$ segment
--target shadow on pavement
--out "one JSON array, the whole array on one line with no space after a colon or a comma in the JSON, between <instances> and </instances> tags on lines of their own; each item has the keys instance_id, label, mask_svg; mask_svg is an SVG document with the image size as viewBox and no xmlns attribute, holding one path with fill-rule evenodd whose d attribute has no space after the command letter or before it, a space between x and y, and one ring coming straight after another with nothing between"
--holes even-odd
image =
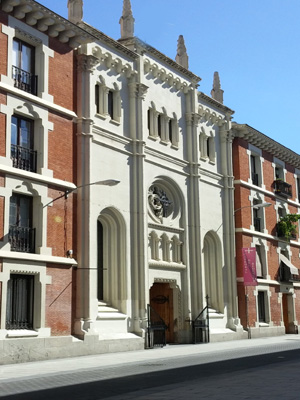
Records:
<instances>
[{"instance_id":1,"label":"shadow on pavement","mask_svg":"<svg viewBox=\"0 0 300 400\"><path fill-rule=\"evenodd\" d=\"M266 354L210 363L177 368L154 372L144 373L136 375L79 384L51 389L34 391L2 397L0 392L0 398L4 398L8 400L56 400L60 399L67 400L88 400L103 399L128 393L136 391L141 391L189 381L196 380L200 383L203 379L206 383L212 377L212 385L217 378L220 375L244 373L249 369L262 368L269 365L274 364L274 367L287 365L287 363L300 362L300 350L292 350L288 351ZM33 378L29 381L38 385L39 378ZM276 387L276 381L274 376L274 384ZM28 379L25 385L28 386ZM299 368L295 368L295 371L299 370Z\"/></svg>"}]
</instances>

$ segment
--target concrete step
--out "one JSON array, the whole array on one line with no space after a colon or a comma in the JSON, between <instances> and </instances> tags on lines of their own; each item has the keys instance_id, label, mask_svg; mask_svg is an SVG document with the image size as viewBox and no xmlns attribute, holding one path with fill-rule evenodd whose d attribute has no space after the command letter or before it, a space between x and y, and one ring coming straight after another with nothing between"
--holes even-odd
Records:
<instances>
[{"instance_id":1,"label":"concrete step","mask_svg":"<svg viewBox=\"0 0 300 400\"><path fill-rule=\"evenodd\" d=\"M128 316L122 313L117 309L112 307L108 304L103 302L98 302L98 311L97 318L94 324L95 330L101 335L105 337L111 337L112 334L116 334L125 335L128 333L128 329L127 322Z\"/></svg>"}]
</instances>

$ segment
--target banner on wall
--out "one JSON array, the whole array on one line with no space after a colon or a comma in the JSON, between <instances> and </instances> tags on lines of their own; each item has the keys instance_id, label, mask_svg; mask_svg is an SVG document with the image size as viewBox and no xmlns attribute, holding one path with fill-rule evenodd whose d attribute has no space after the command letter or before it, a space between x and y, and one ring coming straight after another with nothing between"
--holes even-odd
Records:
<instances>
[{"instance_id":1,"label":"banner on wall","mask_svg":"<svg viewBox=\"0 0 300 400\"><path fill-rule=\"evenodd\" d=\"M256 286L257 284L256 262L256 249L255 247L251 247L249 248L242 248L243 261L243 265L244 285L247 286Z\"/></svg>"}]
</instances>

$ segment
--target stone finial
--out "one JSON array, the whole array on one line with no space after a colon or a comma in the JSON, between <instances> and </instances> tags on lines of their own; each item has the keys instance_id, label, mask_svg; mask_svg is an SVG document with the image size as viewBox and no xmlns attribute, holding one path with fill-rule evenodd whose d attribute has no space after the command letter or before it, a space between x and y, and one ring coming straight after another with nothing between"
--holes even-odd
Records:
<instances>
[{"instance_id":1,"label":"stone finial","mask_svg":"<svg viewBox=\"0 0 300 400\"><path fill-rule=\"evenodd\" d=\"M213 89L211 90L211 94L212 98L219 102L219 103L223 104L223 95L224 91L221 88L219 74L218 72L214 72Z\"/></svg>"},{"instance_id":2,"label":"stone finial","mask_svg":"<svg viewBox=\"0 0 300 400\"><path fill-rule=\"evenodd\" d=\"M121 26L121 39L125 39L132 38L134 35L134 24L135 20L133 17L130 0L123 0L123 12L119 22Z\"/></svg>"},{"instance_id":3,"label":"stone finial","mask_svg":"<svg viewBox=\"0 0 300 400\"><path fill-rule=\"evenodd\" d=\"M68 0L68 20L75 24L82 21L83 15L83 0Z\"/></svg>"},{"instance_id":4,"label":"stone finial","mask_svg":"<svg viewBox=\"0 0 300 400\"><path fill-rule=\"evenodd\" d=\"M177 52L176 58L176 62L183 67L187 69L188 69L188 57L184 40L183 35L180 35L178 39Z\"/></svg>"}]
</instances>

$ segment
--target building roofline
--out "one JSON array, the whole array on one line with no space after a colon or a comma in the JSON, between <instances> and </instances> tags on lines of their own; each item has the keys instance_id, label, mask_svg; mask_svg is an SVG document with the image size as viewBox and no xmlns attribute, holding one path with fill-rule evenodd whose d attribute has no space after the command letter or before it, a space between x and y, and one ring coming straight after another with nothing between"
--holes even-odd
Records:
<instances>
[{"instance_id":1,"label":"building roofline","mask_svg":"<svg viewBox=\"0 0 300 400\"><path fill-rule=\"evenodd\" d=\"M198 93L198 97L202 99L212 105L220 109L224 112L229 113L232 115L236 112L235 111L226 106L214 99L208 95L204 93L199 91Z\"/></svg>"},{"instance_id":2,"label":"building roofline","mask_svg":"<svg viewBox=\"0 0 300 400\"><path fill-rule=\"evenodd\" d=\"M138 59L139 55L133 51L129 49L118 41L110 37L94 27L83 21L82 21L77 24L80 28L81 28L86 31L95 38L99 40L101 40L107 44L115 48L133 59Z\"/></svg>"},{"instance_id":3,"label":"building roofline","mask_svg":"<svg viewBox=\"0 0 300 400\"><path fill-rule=\"evenodd\" d=\"M93 36L75 24L56 13L34 0L20 0L20 3L16 2L13 0L0 0L0 10L22 21L26 24L44 33L50 37L56 38L61 42L67 44L72 48L76 48L81 44L87 43L93 40ZM21 6L29 6L28 8Z\"/></svg>"},{"instance_id":4,"label":"building roofline","mask_svg":"<svg viewBox=\"0 0 300 400\"><path fill-rule=\"evenodd\" d=\"M248 125L244 124L232 123L232 131L237 138L242 138L246 140L253 145L275 156L279 159L295 167L300 168L300 155L259 131Z\"/></svg>"},{"instance_id":5,"label":"building roofline","mask_svg":"<svg viewBox=\"0 0 300 400\"><path fill-rule=\"evenodd\" d=\"M202 80L201 78L185 68L180 65L175 61L164 54L150 45L144 42L137 37L132 37L134 38L122 39L117 40L127 46L134 46L138 53L148 52L155 56L179 72L187 77L195 83L195 84Z\"/></svg>"}]
</instances>

